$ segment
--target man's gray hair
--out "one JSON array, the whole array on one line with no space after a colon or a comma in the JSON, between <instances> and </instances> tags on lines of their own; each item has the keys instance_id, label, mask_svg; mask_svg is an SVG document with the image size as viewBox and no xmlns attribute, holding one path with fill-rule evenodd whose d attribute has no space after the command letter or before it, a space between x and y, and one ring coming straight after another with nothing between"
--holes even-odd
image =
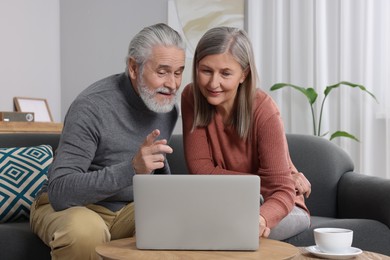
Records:
<instances>
[{"instance_id":1,"label":"man's gray hair","mask_svg":"<svg viewBox=\"0 0 390 260\"><path fill-rule=\"evenodd\" d=\"M140 67L141 72L143 69L144 63L147 61L151 54L153 47L157 46L176 47L180 49L185 50L185 44L182 38L177 31L176 31L169 26L163 23L159 23L148 27L143 28L139 33L134 36L129 45L128 52L126 59L126 74L128 74L129 59L133 58Z\"/></svg>"}]
</instances>

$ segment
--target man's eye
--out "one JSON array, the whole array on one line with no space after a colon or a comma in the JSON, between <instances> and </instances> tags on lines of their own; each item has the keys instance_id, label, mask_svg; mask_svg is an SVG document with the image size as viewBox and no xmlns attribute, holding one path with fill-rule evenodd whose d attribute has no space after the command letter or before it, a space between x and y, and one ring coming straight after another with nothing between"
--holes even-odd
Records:
<instances>
[{"instance_id":1,"label":"man's eye","mask_svg":"<svg viewBox=\"0 0 390 260\"><path fill-rule=\"evenodd\" d=\"M165 71L158 71L158 74L162 76L167 74L167 72Z\"/></svg>"},{"instance_id":2,"label":"man's eye","mask_svg":"<svg viewBox=\"0 0 390 260\"><path fill-rule=\"evenodd\" d=\"M181 76L183 73L183 71L177 71L179 72L175 72L175 76Z\"/></svg>"}]
</instances>

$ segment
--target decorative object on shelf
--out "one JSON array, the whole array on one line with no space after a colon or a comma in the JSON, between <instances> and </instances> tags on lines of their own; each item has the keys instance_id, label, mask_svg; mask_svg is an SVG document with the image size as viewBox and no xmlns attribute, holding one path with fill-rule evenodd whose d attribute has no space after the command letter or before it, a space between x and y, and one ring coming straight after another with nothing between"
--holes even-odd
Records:
<instances>
[{"instance_id":1,"label":"decorative object on shelf","mask_svg":"<svg viewBox=\"0 0 390 260\"><path fill-rule=\"evenodd\" d=\"M313 128L313 134L317 136L326 136L329 132L322 134L321 131L321 127L323 111L325 101L329 94L332 90L341 86L348 86L353 88L357 88L367 93L378 102L374 94L370 92L362 85L349 82L345 81L342 81L338 83L333 85L327 86L324 92L324 98L323 98L319 114L318 129L317 124L314 108L314 104L317 99L318 95L314 88L308 87L310 88L305 88L287 83L278 83L273 85L269 90L274 91L286 87L291 87L296 90L304 94L308 101L311 109ZM331 134L330 140L331 140L337 137L347 137L359 142L358 138L351 134L347 132L343 131L337 131Z\"/></svg>"},{"instance_id":2,"label":"decorative object on shelf","mask_svg":"<svg viewBox=\"0 0 390 260\"><path fill-rule=\"evenodd\" d=\"M46 99L40 98L32 98L18 97L14 97L14 104L17 112L33 112L35 116L35 122L53 122L52 116Z\"/></svg>"},{"instance_id":3,"label":"decorative object on shelf","mask_svg":"<svg viewBox=\"0 0 390 260\"><path fill-rule=\"evenodd\" d=\"M16 112L0 111L0 121L9 122L34 122L34 112Z\"/></svg>"}]
</instances>

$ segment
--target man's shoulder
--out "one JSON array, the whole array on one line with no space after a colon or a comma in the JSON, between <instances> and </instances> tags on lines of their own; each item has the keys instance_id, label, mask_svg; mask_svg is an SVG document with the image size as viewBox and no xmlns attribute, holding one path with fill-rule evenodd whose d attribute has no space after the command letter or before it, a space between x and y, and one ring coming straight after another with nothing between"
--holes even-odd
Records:
<instances>
[{"instance_id":1,"label":"man's shoulder","mask_svg":"<svg viewBox=\"0 0 390 260\"><path fill-rule=\"evenodd\" d=\"M125 75L122 73L120 74L114 74L99 80L95 82L89 86L80 93L79 97L87 96L104 92L113 92L123 79Z\"/></svg>"},{"instance_id":2,"label":"man's shoulder","mask_svg":"<svg viewBox=\"0 0 390 260\"><path fill-rule=\"evenodd\" d=\"M121 82L125 79L126 75L122 74L118 74L112 75L95 82L81 92L73 101L70 108L74 110L78 110L86 108L90 109L94 109L112 106L109 104L114 104L119 102L122 98L123 94L120 89Z\"/></svg>"}]
</instances>

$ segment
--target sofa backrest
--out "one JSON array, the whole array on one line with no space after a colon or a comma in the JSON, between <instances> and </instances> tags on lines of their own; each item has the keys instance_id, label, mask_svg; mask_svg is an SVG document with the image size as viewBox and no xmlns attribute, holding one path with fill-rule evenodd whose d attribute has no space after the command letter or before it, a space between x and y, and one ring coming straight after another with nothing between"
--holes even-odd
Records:
<instances>
[{"instance_id":1,"label":"sofa backrest","mask_svg":"<svg viewBox=\"0 0 390 260\"><path fill-rule=\"evenodd\" d=\"M312 186L312 192L310 196L305 202L310 211L311 215L329 217L337 217L337 198L338 182L343 174L354 170L354 165L349 155L342 149L330 141L320 137L309 135L287 134L287 138L288 142L291 159L298 170L304 174L310 182Z\"/></svg>"},{"instance_id":2,"label":"sofa backrest","mask_svg":"<svg viewBox=\"0 0 390 260\"><path fill-rule=\"evenodd\" d=\"M180 134L173 134L169 142L169 144L172 148L173 149L173 153L171 154L167 154L167 158L170 168L172 174L188 174L184 153L182 135Z\"/></svg>"},{"instance_id":3,"label":"sofa backrest","mask_svg":"<svg viewBox=\"0 0 390 260\"><path fill-rule=\"evenodd\" d=\"M346 152L330 141L323 138L309 135L287 134L287 138L289 147L290 155L294 164L298 170L304 173L312 185L312 192L306 203L312 215L328 217L337 217L337 193L338 181L345 172L353 171L354 166L352 160ZM169 143L175 152L167 155L172 174L184 174L188 173L185 161L183 148L182 135L173 135Z\"/></svg>"},{"instance_id":4,"label":"sofa backrest","mask_svg":"<svg viewBox=\"0 0 390 260\"><path fill-rule=\"evenodd\" d=\"M0 148L17 147L22 147L35 146L44 144L46 145L50 145L54 151L57 149L60 137L60 134L37 133L2 133L0 136Z\"/></svg>"},{"instance_id":5,"label":"sofa backrest","mask_svg":"<svg viewBox=\"0 0 390 260\"><path fill-rule=\"evenodd\" d=\"M316 216L337 217L337 190L338 182L342 175L347 172L353 171L354 166L352 160L346 152L333 143L323 138L307 135L287 134L287 139L292 160L297 169L305 174L312 185L312 193L306 203L312 215ZM9 134L0 134L0 147L10 147L33 146L44 144L51 145L54 152L57 148L60 137L60 134L11 133ZM171 169L172 174L187 174L188 172L185 161L182 138L181 134L173 135L169 143L175 152L166 155Z\"/></svg>"}]
</instances>

